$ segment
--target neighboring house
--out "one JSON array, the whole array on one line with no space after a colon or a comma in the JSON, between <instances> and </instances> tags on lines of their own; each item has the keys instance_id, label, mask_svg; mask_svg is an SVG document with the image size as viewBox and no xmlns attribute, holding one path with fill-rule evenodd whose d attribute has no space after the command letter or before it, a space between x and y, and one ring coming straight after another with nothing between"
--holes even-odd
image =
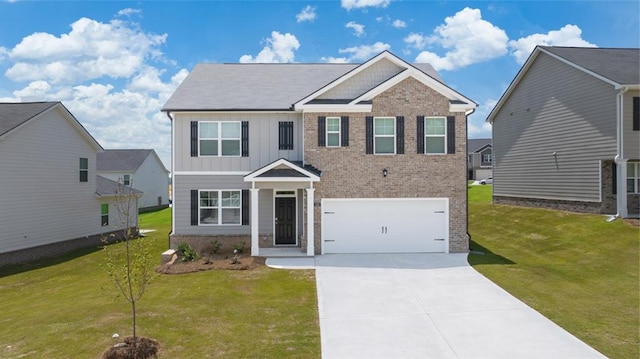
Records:
<instances>
[{"instance_id":1,"label":"neighboring house","mask_svg":"<svg viewBox=\"0 0 640 359\"><path fill-rule=\"evenodd\" d=\"M181 242L191 242L201 247L217 239L250 243L252 256L269 247L294 247L309 255L324 253L411 252L468 252L466 181L466 121L477 105L445 84L429 64L412 65L386 51L361 64L201 64L196 66L162 108L172 120L173 222L170 244L173 249Z\"/></svg>"},{"instance_id":2,"label":"neighboring house","mask_svg":"<svg viewBox=\"0 0 640 359\"><path fill-rule=\"evenodd\" d=\"M108 180L102 180L96 174L96 154L103 149L65 107L61 102L34 102L30 103L0 103L0 265L22 262L57 255L72 249L100 244L101 236L116 232L116 214L111 206L114 192L109 190ZM137 226L137 215L131 220L133 228Z\"/></svg>"},{"instance_id":3,"label":"neighboring house","mask_svg":"<svg viewBox=\"0 0 640 359\"><path fill-rule=\"evenodd\" d=\"M468 180L481 180L492 176L492 139L470 139L467 141L468 159L468 163L467 167L468 171Z\"/></svg>"},{"instance_id":4,"label":"neighboring house","mask_svg":"<svg viewBox=\"0 0 640 359\"><path fill-rule=\"evenodd\" d=\"M640 49L550 47L540 46L535 48L531 55L488 117L493 129L494 178L493 189L494 202L538 206L596 213L638 216L639 211L640 175Z\"/></svg>"},{"instance_id":5,"label":"neighboring house","mask_svg":"<svg viewBox=\"0 0 640 359\"><path fill-rule=\"evenodd\" d=\"M139 209L151 209L167 207L169 204L169 184L168 171L153 149L117 149L115 150L107 150L97 154L97 173L102 176L135 188L143 193L139 199L138 203Z\"/></svg>"}]
</instances>

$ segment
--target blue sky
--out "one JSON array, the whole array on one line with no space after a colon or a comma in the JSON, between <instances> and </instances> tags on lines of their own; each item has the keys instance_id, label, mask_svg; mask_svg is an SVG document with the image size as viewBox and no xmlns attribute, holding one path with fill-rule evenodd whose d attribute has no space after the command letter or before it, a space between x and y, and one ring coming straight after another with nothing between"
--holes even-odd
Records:
<instances>
[{"instance_id":1,"label":"blue sky","mask_svg":"<svg viewBox=\"0 0 640 359\"><path fill-rule=\"evenodd\" d=\"M17 1L0 1L0 101L61 101L105 148L154 148L168 167L170 163L170 121L159 110L179 83L198 62L363 62L386 49L409 62L429 62L436 68L446 83L479 104L477 112L469 117L469 138L491 137L490 126L483 121L536 45L618 47L640 47L640 3L636 1L438 1L366 0L313 1Z\"/></svg>"}]
</instances>

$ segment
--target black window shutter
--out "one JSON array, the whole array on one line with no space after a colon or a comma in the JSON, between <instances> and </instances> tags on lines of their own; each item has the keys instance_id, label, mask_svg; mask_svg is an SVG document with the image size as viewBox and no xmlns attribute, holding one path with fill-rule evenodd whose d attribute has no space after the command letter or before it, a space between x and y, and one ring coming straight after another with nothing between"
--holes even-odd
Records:
<instances>
[{"instance_id":1,"label":"black window shutter","mask_svg":"<svg viewBox=\"0 0 640 359\"><path fill-rule=\"evenodd\" d=\"M366 128L366 154L373 154L374 140L373 116L366 116L365 122Z\"/></svg>"},{"instance_id":2,"label":"black window shutter","mask_svg":"<svg viewBox=\"0 0 640 359\"><path fill-rule=\"evenodd\" d=\"M250 221L250 209L249 205L250 199L249 191L248 189L244 189L243 191L242 189L242 221L241 225L249 225Z\"/></svg>"},{"instance_id":3,"label":"black window shutter","mask_svg":"<svg viewBox=\"0 0 640 359\"><path fill-rule=\"evenodd\" d=\"M402 116L397 116L396 119L396 154L404 154L404 117Z\"/></svg>"},{"instance_id":4,"label":"black window shutter","mask_svg":"<svg viewBox=\"0 0 640 359\"><path fill-rule=\"evenodd\" d=\"M198 190L191 190L191 225L196 225L196 227L199 223L199 215L198 204L199 200L198 195Z\"/></svg>"},{"instance_id":5,"label":"black window shutter","mask_svg":"<svg viewBox=\"0 0 640 359\"><path fill-rule=\"evenodd\" d=\"M326 145L326 117L324 116L319 116L318 119L318 147L325 147Z\"/></svg>"},{"instance_id":6,"label":"black window shutter","mask_svg":"<svg viewBox=\"0 0 640 359\"><path fill-rule=\"evenodd\" d=\"M447 149L447 153L450 154L454 154L455 152L455 116L447 116Z\"/></svg>"},{"instance_id":7,"label":"black window shutter","mask_svg":"<svg viewBox=\"0 0 640 359\"><path fill-rule=\"evenodd\" d=\"M424 154L425 152L425 145L424 120L424 116L417 116L417 153L420 154Z\"/></svg>"},{"instance_id":8,"label":"black window shutter","mask_svg":"<svg viewBox=\"0 0 640 359\"><path fill-rule=\"evenodd\" d=\"M279 123L279 150L293 150L293 121L283 121Z\"/></svg>"},{"instance_id":9,"label":"black window shutter","mask_svg":"<svg viewBox=\"0 0 640 359\"><path fill-rule=\"evenodd\" d=\"M198 122L196 121L191 121L190 125L191 131L190 137L191 157L197 157L198 155Z\"/></svg>"},{"instance_id":10,"label":"black window shutter","mask_svg":"<svg viewBox=\"0 0 640 359\"><path fill-rule=\"evenodd\" d=\"M640 97L633 97L633 130L636 131L640 131Z\"/></svg>"},{"instance_id":11,"label":"black window shutter","mask_svg":"<svg viewBox=\"0 0 640 359\"><path fill-rule=\"evenodd\" d=\"M341 146L344 147L348 147L349 145L349 117L347 116L342 116L341 119Z\"/></svg>"},{"instance_id":12,"label":"black window shutter","mask_svg":"<svg viewBox=\"0 0 640 359\"><path fill-rule=\"evenodd\" d=\"M617 166L615 162L612 162L612 194L617 194Z\"/></svg>"},{"instance_id":13,"label":"black window shutter","mask_svg":"<svg viewBox=\"0 0 640 359\"><path fill-rule=\"evenodd\" d=\"M242 121L241 124L241 152L242 150L241 156L244 157L248 157L249 155L249 122L247 121Z\"/></svg>"}]
</instances>

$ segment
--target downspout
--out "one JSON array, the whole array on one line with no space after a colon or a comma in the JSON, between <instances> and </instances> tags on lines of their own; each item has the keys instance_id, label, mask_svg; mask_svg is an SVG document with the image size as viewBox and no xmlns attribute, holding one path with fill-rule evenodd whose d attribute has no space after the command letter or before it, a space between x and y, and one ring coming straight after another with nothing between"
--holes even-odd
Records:
<instances>
[{"instance_id":1,"label":"downspout","mask_svg":"<svg viewBox=\"0 0 640 359\"><path fill-rule=\"evenodd\" d=\"M616 214L607 221L612 221L618 218L627 216L627 212L626 208L622 208L621 203L626 207L626 198L622 198L619 192L622 191L624 196L626 196L626 160L624 160L623 141L624 127L623 114L624 110L623 106L624 102L624 94L629 88L623 85L616 96L616 153L614 159L617 169L617 176L616 185L618 189L616 196Z\"/></svg>"},{"instance_id":2,"label":"downspout","mask_svg":"<svg viewBox=\"0 0 640 359\"><path fill-rule=\"evenodd\" d=\"M473 108L465 113L465 118L466 130L465 137L466 135L465 142L465 175L464 173L465 183L466 209L466 226L467 231L466 231L468 238L468 248L470 252L472 251L471 244L471 236L468 230L469 224L469 208L468 195L469 187L467 182L468 168L468 117L475 112L475 108Z\"/></svg>"},{"instance_id":3,"label":"downspout","mask_svg":"<svg viewBox=\"0 0 640 359\"><path fill-rule=\"evenodd\" d=\"M171 209L172 213L171 218L172 220L170 233L169 231L168 235L168 248L171 249L171 236L174 231L175 219L175 199L175 163L173 149L174 126L173 119L171 116L169 111L165 111L166 114L170 121L171 125L171 168L172 182L171 180L172 188Z\"/></svg>"}]
</instances>

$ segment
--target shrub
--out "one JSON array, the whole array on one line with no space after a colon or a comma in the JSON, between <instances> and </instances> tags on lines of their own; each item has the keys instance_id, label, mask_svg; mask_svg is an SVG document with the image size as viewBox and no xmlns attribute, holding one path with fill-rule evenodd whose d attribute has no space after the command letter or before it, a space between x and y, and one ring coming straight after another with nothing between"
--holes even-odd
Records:
<instances>
[{"instance_id":1,"label":"shrub","mask_svg":"<svg viewBox=\"0 0 640 359\"><path fill-rule=\"evenodd\" d=\"M233 245L234 252L235 251L237 251L237 253L243 253L245 246L245 242L241 242Z\"/></svg>"},{"instance_id":2,"label":"shrub","mask_svg":"<svg viewBox=\"0 0 640 359\"><path fill-rule=\"evenodd\" d=\"M217 253L220 249L222 246L222 244L217 240L216 240L211 243L212 249L212 253Z\"/></svg>"},{"instance_id":3,"label":"shrub","mask_svg":"<svg viewBox=\"0 0 640 359\"><path fill-rule=\"evenodd\" d=\"M198 253L192 248L192 246L187 243L183 242L184 243L180 243L178 247L178 251L181 255L181 261L185 262L190 261L196 260L200 257Z\"/></svg>"}]
</instances>

